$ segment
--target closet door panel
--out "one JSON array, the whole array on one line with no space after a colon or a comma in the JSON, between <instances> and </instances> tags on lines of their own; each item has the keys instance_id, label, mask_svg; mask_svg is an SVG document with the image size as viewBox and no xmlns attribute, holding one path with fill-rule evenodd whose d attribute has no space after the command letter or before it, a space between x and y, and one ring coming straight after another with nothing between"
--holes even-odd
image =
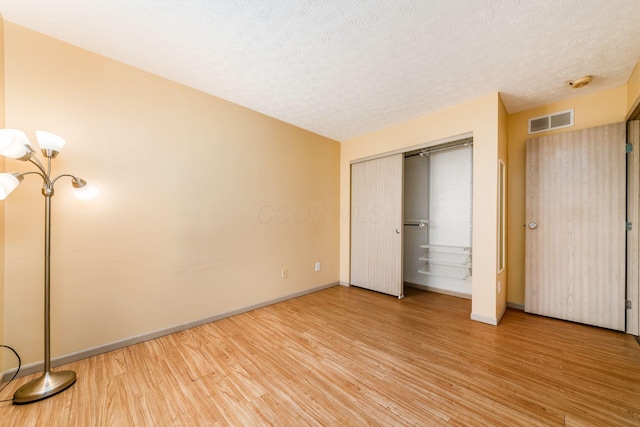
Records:
<instances>
[{"instance_id":1,"label":"closet door panel","mask_svg":"<svg viewBox=\"0 0 640 427\"><path fill-rule=\"evenodd\" d=\"M525 310L529 312L624 331L625 318L625 123L611 125L531 139L526 144L527 165L526 176L527 191L526 206Z\"/></svg>"},{"instance_id":2,"label":"closet door panel","mask_svg":"<svg viewBox=\"0 0 640 427\"><path fill-rule=\"evenodd\" d=\"M400 297L403 293L402 268L402 237L403 219L402 215L403 199L403 154L390 156L354 164L351 171L351 284L360 287Z\"/></svg>"}]
</instances>

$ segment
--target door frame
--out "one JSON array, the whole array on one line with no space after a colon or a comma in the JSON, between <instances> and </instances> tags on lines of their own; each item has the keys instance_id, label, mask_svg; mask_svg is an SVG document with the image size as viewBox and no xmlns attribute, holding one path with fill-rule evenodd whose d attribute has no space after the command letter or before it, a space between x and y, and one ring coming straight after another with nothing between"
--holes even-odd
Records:
<instances>
[{"instance_id":1,"label":"door frame","mask_svg":"<svg viewBox=\"0 0 640 427\"><path fill-rule=\"evenodd\" d=\"M632 223L632 228L631 232L637 233L638 238L632 240L631 246L628 243L627 250L628 267L627 276L627 299L631 301L632 308L627 311L627 327L626 332L636 336L640 335L640 207L640 166L640 143L633 147L634 158L637 160L628 163L628 177L633 177L633 179L638 185L633 188L627 182L627 203L637 208L634 214L627 219ZM628 142L634 142L629 140L629 134L631 130L629 124L632 120L640 121L640 98L638 98L626 118L628 124L627 131Z\"/></svg>"},{"instance_id":2,"label":"door frame","mask_svg":"<svg viewBox=\"0 0 640 427\"><path fill-rule=\"evenodd\" d=\"M638 141L640 137L640 104L627 116L627 143L632 143L632 151L628 154L627 165L627 221L631 223L631 229L627 233L627 261L626 298L631 304L631 308L626 310L626 332L636 336L640 335L640 145Z\"/></svg>"}]
</instances>

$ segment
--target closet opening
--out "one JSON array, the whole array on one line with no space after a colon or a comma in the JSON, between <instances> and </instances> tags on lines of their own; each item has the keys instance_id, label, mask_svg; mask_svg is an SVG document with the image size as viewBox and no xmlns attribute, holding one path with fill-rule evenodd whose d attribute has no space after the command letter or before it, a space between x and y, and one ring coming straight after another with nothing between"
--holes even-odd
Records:
<instances>
[{"instance_id":1,"label":"closet opening","mask_svg":"<svg viewBox=\"0 0 640 427\"><path fill-rule=\"evenodd\" d=\"M406 152L404 156L403 209L404 224L403 237L403 281L405 286L471 299L472 290L472 192L473 138L466 138L461 140Z\"/></svg>"}]
</instances>

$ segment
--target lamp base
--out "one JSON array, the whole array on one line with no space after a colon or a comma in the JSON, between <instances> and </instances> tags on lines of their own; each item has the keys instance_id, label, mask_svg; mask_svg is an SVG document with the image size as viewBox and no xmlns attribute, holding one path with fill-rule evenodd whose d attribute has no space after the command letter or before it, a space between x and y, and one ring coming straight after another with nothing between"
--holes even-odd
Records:
<instances>
[{"instance_id":1,"label":"lamp base","mask_svg":"<svg viewBox=\"0 0 640 427\"><path fill-rule=\"evenodd\" d=\"M14 393L13 404L21 404L30 403L50 397L66 389L75 383L76 379L76 375L74 371L67 371L51 372L46 372L40 377L29 382L22 386Z\"/></svg>"}]
</instances>

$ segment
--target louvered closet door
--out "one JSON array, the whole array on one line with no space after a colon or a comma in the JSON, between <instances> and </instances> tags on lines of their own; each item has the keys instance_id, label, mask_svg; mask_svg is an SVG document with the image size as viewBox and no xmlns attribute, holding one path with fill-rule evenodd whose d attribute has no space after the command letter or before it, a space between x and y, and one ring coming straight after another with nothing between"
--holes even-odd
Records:
<instances>
[{"instance_id":1,"label":"louvered closet door","mask_svg":"<svg viewBox=\"0 0 640 427\"><path fill-rule=\"evenodd\" d=\"M402 270L402 234L403 155L400 154L353 164L351 171L351 284L360 287L400 297L403 293Z\"/></svg>"},{"instance_id":2,"label":"louvered closet door","mask_svg":"<svg viewBox=\"0 0 640 427\"><path fill-rule=\"evenodd\" d=\"M532 139L526 142L526 210L525 311L533 313L618 330L625 329L625 209L626 188L625 177L625 123L615 124Z\"/></svg>"}]
</instances>

